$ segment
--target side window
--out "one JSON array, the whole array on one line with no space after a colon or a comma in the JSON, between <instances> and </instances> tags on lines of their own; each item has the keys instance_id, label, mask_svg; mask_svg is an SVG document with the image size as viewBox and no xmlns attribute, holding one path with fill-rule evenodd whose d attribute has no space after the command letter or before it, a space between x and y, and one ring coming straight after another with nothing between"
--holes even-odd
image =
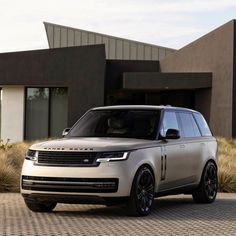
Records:
<instances>
[{"instance_id":1,"label":"side window","mask_svg":"<svg viewBox=\"0 0 236 236\"><path fill-rule=\"evenodd\" d=\"M182 133L183 137L200 137L201 135L201 134L197 125L194 119L192 114L190 113L188 113L180 112L179 115L182 127Z\"/></svg>"},{"instance_id":2,"label":"side window","mask_svg":"<svg viewBox=\"0 0 236 236\"><path fill-rule=\"evenodd\" d=\"M173 112L166 111L164 114L163 120L160 131L161 136L166 136L166 131L169 129L179 129L178 123L177 120L176 114L177 113Z\"/></svg>"},{"instance_id":3,"label":"side window","mask_svg":"<svg viewBox=\"0 0 236 236\"><path fill-rule=\"evenodd\" d=\"M200 130L202 134L202 136L212 136L212 134L209 128L207 123L204 118L200 113L194 113L194 116L196 120Z\"/></svg>"}]
</instances>

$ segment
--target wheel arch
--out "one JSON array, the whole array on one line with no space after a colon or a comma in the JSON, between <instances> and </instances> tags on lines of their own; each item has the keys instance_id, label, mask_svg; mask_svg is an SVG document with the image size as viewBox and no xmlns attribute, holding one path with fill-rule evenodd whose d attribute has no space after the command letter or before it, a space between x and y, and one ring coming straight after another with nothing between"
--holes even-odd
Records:
<instances>
[{"instance_id":1,"label":"wheel arch","mask_svg":"<svg viewBox=\"0 0 236 236\"><path fill-rule=\"evenodd\" d=\"M203 168L202 173L204 169L209 162L212 162L215 166L218 171L218 166L216 160L212 157L211 157L207 160L206 161Z\"/></svg>"},{"instance_id":2,"label":"wheel arch","mask_svg":"<svg viewBox=\"0 0 236 236\"><path fill-rule=\"evenodd\" d=\"M154 180L154 184L155 188L153 189L156 189L156 177L154 172L154 168L153 168L152 164L151 164L147 162L143 163L141 163L138 167L134 173L131 186L130 191L130 195L132 190L134 180L139 170L143 167L147 167L151 172L153 176Z\"/></svg>"},{"instance_id":3,"label":"wheel arch","mask_svg":"<svg viewBox=\"0 0 236 236\"><path fill-rule=\"evenodd\" d=\"M198 183L199 185L202 178L204 171L208 163L212 162L215 166L217 171L218 171L218 168L216 160L212 157L208 158L204 163L201 171L201 175L199 177Z\"/></svg>"}]
</instances>

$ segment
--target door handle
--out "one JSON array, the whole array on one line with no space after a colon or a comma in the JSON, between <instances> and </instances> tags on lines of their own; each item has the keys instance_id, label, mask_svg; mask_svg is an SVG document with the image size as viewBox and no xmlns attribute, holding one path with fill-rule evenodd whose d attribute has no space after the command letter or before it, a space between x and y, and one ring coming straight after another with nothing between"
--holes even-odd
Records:
<instances>
[{"instance_id":1,"label":"door handle","mask_svg":"<svg viewBox=\"0 0 236 236\"><path fill-rule=\"evenodd\" d=\"M180 148L185 148L185 146L186 145L182 144L181 143Z\"/></svg>"}]
</instances>

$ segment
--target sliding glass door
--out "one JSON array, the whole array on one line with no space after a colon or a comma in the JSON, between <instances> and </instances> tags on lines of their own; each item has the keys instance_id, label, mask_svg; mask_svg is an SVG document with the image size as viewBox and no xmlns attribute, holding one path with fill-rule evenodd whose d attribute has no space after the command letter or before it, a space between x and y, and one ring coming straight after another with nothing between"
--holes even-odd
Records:
<instances>
[{"instance_id":1,"label":"sliding glass door","mask_svg":"<svg viewBox=\"0 0 236 236\"><path fill-rule=\"evenodd\" d=\"M61 135L62 131L67 125L67 117L68 97L67 88L26 88L25 115L25 140L32 140L41 139L49 137L58 137Z\"/></svg>"}]
</instances>

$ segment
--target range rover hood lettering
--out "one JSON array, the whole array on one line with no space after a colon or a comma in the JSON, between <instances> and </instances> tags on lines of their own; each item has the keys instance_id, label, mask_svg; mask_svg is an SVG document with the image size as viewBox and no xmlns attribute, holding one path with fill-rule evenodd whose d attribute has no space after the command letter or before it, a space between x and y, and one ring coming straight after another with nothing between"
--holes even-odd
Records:
<instances>
[{"instance_id":1,"label":"range rover hood lettering","mask_svg":"<svg viewBox=\"0 0 236 236\"><path fill-rule=\"evenodd\" d=\"M32 145L31 149L49 151L81 151L85 152L98 151L117 151L134 150L141 147L145 148L148 147L156 146L160 144L160 141L156 140L131 139L127 138L68 138L62 138L64 139L53 140L40 143Z\"/></svg>"}]
</instances>

